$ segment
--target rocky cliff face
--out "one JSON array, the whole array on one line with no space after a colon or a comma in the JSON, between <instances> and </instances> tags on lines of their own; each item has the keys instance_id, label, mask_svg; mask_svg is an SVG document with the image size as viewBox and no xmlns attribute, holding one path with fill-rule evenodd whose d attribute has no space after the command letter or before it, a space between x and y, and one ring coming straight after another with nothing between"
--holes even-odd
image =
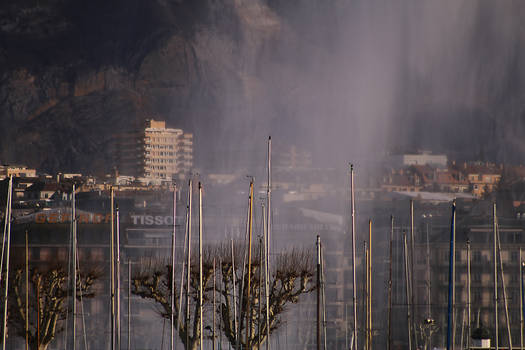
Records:
<instances>
[{"instance_id":1,"label":"rocky cliff face","mask_svg":"<svg viewBox=\"0 0 525 350\"><path fill-rule=\"evenodd\" d=\"M525 34L521 19L525 13L525 3L515 2L496 8L489 2L423 4L410 0L393 3L364 0L120 0L109 1L25 0L0 3L0 162L22 162L42 170L69 170L98 173L112 171L110 148L113 134L139 127L145 118L158 117L195 134L197 165L227 170L234 166L264 163L264 159L256 159L268 134L312 152L317 166L344 164L350 159L376 158L387 150L413 151L422 148L450 154L456 159L525 162L524 119L525 68L518 63L525 52L522 42Z\"/></svg>"},{"instance_id":2,"label":"rocky cliff face","mask_svg":"<svg viewBox=\"0 0 525 350\"><path fill-rule=\"evenodd\" d=\"M200 138L212 137L213 125L220 123L226 105L232 101L225 95L224 86L229 84L237 97L248 98L258 79L249 75L264 42L279 30L279 22L270 9L254 1L229 0L215 1L119 1L115 2L95 1L88 4L56 0L38 0L0 5L0 126L2 131L0 145L0 160L4 162L23 162L43 170L78 170L96 173L110 171L112 164L109 150L113 133L137 128L147 118L158 115L171 125L194 131L201 128Z\"/></svg>"}]
</instances>

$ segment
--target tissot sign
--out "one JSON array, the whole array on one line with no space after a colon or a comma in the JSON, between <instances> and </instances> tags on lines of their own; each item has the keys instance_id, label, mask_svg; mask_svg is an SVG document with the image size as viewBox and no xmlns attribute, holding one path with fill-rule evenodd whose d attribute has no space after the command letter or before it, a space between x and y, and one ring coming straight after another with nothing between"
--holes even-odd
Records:
<instances>
[{"instance_id":1,"label":"tissot sign","mask_svg":"<svg viewBox=\"0 0 525 350\"><path fill-rule=\"evenodd\" d=\"M143 225L148 226L157 225L162 226L169 225L173 225L173 216L154 215L130 215L132 225Z\"/></svg>"},{"instance_id":2,"label":"tissot sign","mask_svg":"<svg viewBox=\"0 0 525 350\"><path fill-rule=\"evenodd\" d=\"M71 212L63 210L50 210L17 217L16 220L17 223L30 223L32 222L38 224L56 224L71 223ZM130 214L124 222L138 226L168 226L173 225L173 216L169 215L148 215ZM111 214L103 213L105 214L80 211L82 212L77 212L77 223L82 224L109 224L111 221ZM182 218L177 218L177 220L182 220Z\"/></svg>"}]
</instances>

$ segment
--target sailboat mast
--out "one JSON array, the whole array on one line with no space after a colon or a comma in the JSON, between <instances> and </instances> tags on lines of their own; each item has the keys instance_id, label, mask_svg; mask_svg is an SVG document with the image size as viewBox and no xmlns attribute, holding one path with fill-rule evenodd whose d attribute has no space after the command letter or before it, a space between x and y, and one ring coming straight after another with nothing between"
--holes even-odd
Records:
<instances>
[{"instance_id":1,"label":"sailboat mast","mask_svg":"<svg viewBox=\"0 0 525 350\"><path fill-rule=\"evenodd\" d=\"M259 279L258 286L259 288L257 300L258 300L258 312L257 325L258 337L257 348L260 348L261 340L262 332L261 334L262 322L262 305L263 301L262 296L262 287L263 289L262 283L263 265L264 267L263 260L263 237L259 236ZM265 214L263 209L263 218Z\"/></svg>"},{"instance_id":2,"label":"sailboat mast","mask_svg":"<svg viewBox=\"0 0 525 350\"><path fill-rule=\"evenodd\" d=\"M412 323L411 325L413 330L414 342L415 348L418 348L416 332L416 313L415 288L414 272L415 258L415 240L414 217L414 201L410 199L410 252L409 256L410 270L410 293L412 312Z\"/></svg>"},{"instance_id":3,"label":"sailboat mast","mask_svg":"<svg viewBox=\"0 0 525 350\"><path fill-rule=\"evenodd\" d=\"M449 281L448 304L447 331L447 350L454 349L455 337L454 338L455 332L455 231L456 209L456 205L455 200L452 205L452 213L450 241L450 251L449 274Z\"/></svg>"},{"instance_id":4,"label":"sailboat mast","mask_svg":"<svg viewBox=\"0 0 525 350\"><path fill-rule=\"evenodd\" d=\"M353 340L354 344L353 349L358 350L358 334L357 307L357 294L356 271L356 243L355 220L355 213L354 190L354 169L353 164L350 164L350 178L351 200L351 228L352 250L352 274L353 302L353 313L354 319Z\"/></svg>"},{"instance_id":5,"label":"sailboat mast","mask_svg":"<svg viewBox=\"0 0 525 350\"><path fill-rule=\"evenodd\" d=\"M389 269L388 292L388 333L387 346L387 350L391 350L392 346L392 273L393 241L394 221L394 217L395 216L391 215L390 226L389 250Z\"/></svg>"},{"instance_id":6,"label":"sailboat mast","mask_svg":"<svg viewBox=\"0 0 525 350\"><path fill-rule=\"evenodd\" d=\"M269 299L269 282L268 259L268 243L267 239L268 235L267 216L265 212L265 207L263 202L262 206L263 210L263 229L264 239L263 237L264 245L264 253L265 275L265 302L266 306L265 311L266 331L267 335L266 340L266 350L269 350L269 341L270 343L269 334L269 328L270 330L269 321L269 314L270 310Z\"/></svg>"},{"instance_id":7,"label":"sailboat mast","mask_svg":"<svg viewBox=\"0 0 525 350\"><path fill-rule=\"evenodd\" d=\"M270 249L271 223L272 223L271 216L271 158L272 154L271 149L271 136L269 136L268 141L268 162L267 171L268 169L267 178L267 212L266 217L267 223L266 227L265 248L265 256L266 266L265 271L266 307L266 327L267 335L266 346L266 350L270 350L270 335L269 314L270 310L269 299L269 287L270 265Z\"/></svg>"},{"instance_id":8,"label":"sailboat mast","mask_svg":"<svg viewBox=\"0 0 525 350\"><path fill-rule=\"evenodd\" d=\"M9 277L10 243L11 217L12 195L12 190L13 180L11 175L9 180L6 211L5 218L7 222L6 231L7 240L6 249L6 273L5 280L4 303L4 307L3 330L2 335L3 339L2 344L2 349L5 350L6 346L7 321L8 299Z\"/></svg>"},{"instance_id":9,"label":"sailboat mast","mask_svg":"<svg viewBox=\"0 0 525 350\"><path fill-rule=\"evenodd\" d=\"M110 211L111 215L110 242L110 275L111 273L110 282L110 297L111 319L111 349L115 350L115 297L114 293L115 291L115 287L114 256L114 190L113 185L110 190L110 205L111 207Z\"/></svg>"},{"instance_id":10,"label":"sailboat mast","mask_svg":"<svg viewBox=\"0 0 525 350\"><path fill-rule=\"evenodd\" d=\"M407 236L406 231L403 231L404 258L405 276L406 289L407 311L407 320L408 342L408 350L412 350L412 338L411 315L411 311L409 287L410 282L409 281L409 262L408 255Z\"/></svg>"},{"instance_id":11,"label":"sailboat mast","mask_svg":"<svg viewBox=\"0 0 525 350\"><path fill-rule=\"evenodd\" d=\"M317 328L317 350L321 350L321 246L320 237L321 236L317 235L316 245L317 249L317 314L317 324L316 322Z\"/></svg>"},{"instance_id":12,"label":"sailboat mast","mask_svg":"<svg viewBox=\"0 0 525 350\"><path fill-rule=\"evenodd\" d=\"M427 266L427 321L429 325L428 330L428 349L432 349L432 331L431 326L435 320L432 319L431 304L431 291L432 285L431 280L430 257L429 225L427 221L426 230L426 250L427 259L426 260Z\"/></svg>"},{"instance_id":13,"label":"sailboat mast","mask_svg":"<svg viewBox=\"0 0 525 350\"><path fill-rule=\"evenodd\" d=\"M120 350L121 346L120 318L120 258L120 218L119 209L117 205L116 210L116 269L116 349Z\"/></svg>"},{"instance_id":14,"label":"sailboat mast","mask_svg":"<svg viewBox=\"0 0 525 350\"><path fill-rule=\"evenodd\" d=\"M237 297L236 290L236 276L235 267L234 248L233 239L231 239L231 249L232 269L232 273L233 295L234 317L234 324L235 342L236 346L239 342L239 329L237 319L237 304L236 295Z\"/></svg>"},{"instance_id":15,"label":"sailboat mast","mask_svg":"<svg viewBox=\"0 0 525 350\"><path fill-rule=\"evenodd\" d=\"M177 320L177 332L179 332L180 331L183 300L184 283L185 263L185 258L187 243L187 236L188 232L187 230L188 212L186 212L185 230L184 239L183 250L183 254L181 258L181 266L182 264L180 279L180 287L179 302Z\"/></svg>"},{"instance_id":16,"label":"sailboat mast","mask_svg":"<svg viewBox=\"0 0 525 350\"><path fill-rule=\"evenodd\" d=\"M368 247L366 239L363 243L363 252L364 262L362 272L363 270L363 277L362 306L362 310L363 328L364 332L363 336L364 346L364 350L369 350L368 347L368 314L368 266L369 262Z\"/></svg>"},{"instance_id":17,"label":"sailboat mast","mask_svg":"<svg viewBox=\"0 0 525 350\"><path fill-rule=\"evenodd\" d=\"M498 332L499 328L498 323L498 292L497 287L498 289L497 272L497 224L496 203L493 203L493 284L494 306L494 325L495 329L494 334L495 343L494 346L495 350L499 350L499 345Z\"/></svg>"},{"instance_id":18,"label":"sailboat mast","mask_svg":"<svg viewBox=\"0 0 525 350\"><path fill-rule=\"evenodd\" d=\"M469 239L467 239L467 309L468 307L467 316L467 350L470 350L471 326L471 243Z\"/></svg>"},{"instance_id":19,"label":"sailboat mast","mask_svg":"<svg viewBox=\"0 0 525 350\"><path fill-rule=\"evenodd\" d=\"M177 188L175 184L173 191L173 217L172 240L172 256L171 267L172 265L171 274L171 308L170 313L171 311L170 320L170 338L171 350L175 349L174 348L174 322L175 300L175 258L176 250L175 252L176 234L176 216L177 194Z\"/></svg>"},{"instance_id":20,"label":"sailboat mast","mask_svg":"<svg viewBox=\"0 0 525 350\"><path fill-rule=\"evenodd\" d=\"M26 229L25 234L25 276L26 291L25 308L25 330L26 346L26 350L29 350L29 294L29 265L28 236L28 232Z\"/></svg>"},{"instance_id":21,"label":"sailboat mast","mask_svg":"<svg viewBox=\"0 0 525 350\"><path fill-rule=\"evenodd\" d=\"M501 254L501 249L499 233L499 228L497 225L497 231L496 229L497 237L497 243L498 247L497 247L499 262L501 278L502 285L505 314L506 325L509 345L509 349L512 349L512 339L510 327L510 320L508 312L508 306L506 290L505 279Z\"/></svg>"},{"instance_id":22,"label":"sailboat mast","mask_svg":"<svg viewBox=\"0 0 525 350\"><path fill-rule=\"evenodd\" d=\"M247 293L247 307L245 311L246 315L246 338L245 336L246 341L245 346L249 346L249 337L251 333L251 321L250 323L251 315L251 299L250 301L251 293L251 259L252 243L253 211L253 185L253 178L250 182L250 189L249 212L249 216L248 221L249 225L248 232L248 262Z\"/></svg>"},{"instance_id":23,"label":"sailboat mast","mask_svg":"<svg viewBox=\"0 0 525 350\"><path fill-rule=\"evenodd\" d=\"M72 253L73 275L72 290L73 298L72 296L73 310L72 318L73 322L73 344L72 348L75 350L76 346L76 318L77 314L76 309L76 299L77 277L77 247L76 224L76 214L75 191L75 186L73 183L72 192L72 214L71 218L72 226L71 228L72 232Z\"/></svg>"},{"instance_id":24,"label":"sailboat mast","mask_svg":"<svg viewBox=\"0 0 525 350\"><path fill-rule=\"evenodd\" d=\"M203 349L203 286L203 240L203 224L202 201L202 185L200 181L198 185L199 191L199 316L200 322L199 320L200 338L200 348Z\"/></svg>"},{"instance_id":25,"label":"sailboat mast","mask_svg":"<svg viewBox=\"0 0 525 350\"><path fill-rule=\"evenodd\" d=\"M320 255L321 261L321 281L320 285L321 289L321 295L322 317L323 339L323 350L327 350L327 340L326 317L326 301L325 286L325 282L324 265L325 267L324 258L323 247L321 243Z\"/></svg>"},{"instance_id":26,"label":"sailboat mast","mask_svg":"<svg viewBox=\"0 0 525 350\"><path fill-rule=\"evenodd\" d=\"M9 210L9 193L8 191L6 198L6 206L4 218L4 227L2 241L2 248L0 260L0 272L4 271L3 270L4 258L5 250L6 238L8 221L7 219L10 208ZM3 278L3 276L1 272L0 275L0 282Z\"/></svg>"},{"instance_id":27,"label":"sailboat mast","mask_svg":"<svg viewBox=\"0 0 525 350\"><path fill-rule=\"evenodd\" d=\"M216 328L215 312L216 314L216 294L215 296L216 288L216 260L214 257L213 262L213 302L212 323L212 349L215 350L215 345L216 331L215 326Z\"/></svg>"},{"instance_id":28,"label":"sailboat mast","mask_svg":"<svg viewBox=\"0 0 525 350\"><path fill-rule=\"evenodd\" d=\"M372 258L373 260L372 251L372 220L369 220L369 253L368 276L368 299L369 297L368 306L368 328L369 330L368 335L369 339L368 344L369 342L368 350L372 350L372 334L373 330L372 323L372 270Z\"/></svg>"},{"instance_id":29,"label":"sailboat mast","mask_svg":"<svg viewBox=\"0 0 525 350\"><path fill-rule=\"evenodd\" d=\"M128 259L128 311L128 335L127 339L128 341L128 345L127 350L131 350L131 275L131 262L129 258Z\"/></svg>"},{"instance_id":30,"label":"sailboat mast","mask_svg":"<svg viewBox=\"0 0 525 350\"><path fill-rule=\"evenodd\" d=\"M523 350L523 265L521 251L521 246L520 249L520 258L519 262L520 280L520 350Z\"/></svg>"},{"instance_id":31,"label":"sailboat mast","mask_svg":"<svg viewBox=\"0 0 525 350\"><path fill-rule=\"evenodd\" d=\"M190 178L189 182L188 197L188 211L187 230L188 234L187 247L187 268L186 307L186 349L190 349L190 344L189 346L190 338L189 331L190 323L190 303L191 271L191 234L192 228L191 224L192 218L192 181Z\"/></svg>"}]
</instances>

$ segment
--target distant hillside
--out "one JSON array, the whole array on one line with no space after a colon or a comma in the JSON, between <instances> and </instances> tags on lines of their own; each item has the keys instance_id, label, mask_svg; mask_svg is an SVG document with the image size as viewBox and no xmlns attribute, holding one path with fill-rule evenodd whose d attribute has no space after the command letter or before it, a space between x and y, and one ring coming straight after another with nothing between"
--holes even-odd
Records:
<instances>
[{"instance_id":1,"label":"distant hillside","mask_svg":"<svg viewBox=\"0 0 525 350\"><path fill-rule=\"evenodd\" d=\"M104 1L100 0L88 1L35 0L0 4L0 127L2 134L0 141L0 160L4 162L24 162L31 166L50 171L59 169L104 172L111 169L111 156L108 152L112 134L140 126L145 118L156 116L167 119L169 124L193 131L203 125L220 123L222 86L230 80L233 87L243 78L236 58L238 37L246 28L263 18L254 18L265 12L228 1ZM204 128L204 138L210 128Z\"/></svg>"},{"instance_id":2,"label":"distant hillside","mask_svg":"<svg viewBox=\"0 0 525 350\"><path fill-rule=\"evenodd\" d=\"M449 1L424 4L418 1L405 0L395 4L361 0L123 0L109 1L25 0L0 3L0 162L21 162L46 171L60 170L99 173L110 172L113 165L110 149L113 134L139 127L145 118L154 116L166 119L169 126L180 127L195 133L196 162L199 167L226 170L233 167L264 163L264 139L271 133L276 142L293 144L312 153L315 166L345 164L349 159L376 158L390 150L432 149L459 158L525 163L525 142L522 135L525 130L525 70L520 63L525 54L525 29L521 20L525 15L525 2L503 2L497 9L489 2L465 2Z\"/></svg>"}]
</instances>

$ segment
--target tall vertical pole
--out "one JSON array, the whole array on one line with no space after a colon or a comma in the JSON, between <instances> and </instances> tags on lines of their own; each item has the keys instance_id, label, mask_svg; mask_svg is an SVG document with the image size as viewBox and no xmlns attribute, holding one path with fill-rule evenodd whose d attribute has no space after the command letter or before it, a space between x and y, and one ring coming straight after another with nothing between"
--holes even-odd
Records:
<instances>
[{"instance_id":1,"label":"tall vertical pole","mask_svg":"<svg viewBox=\"0 0 525 350\"><path fill-rule=\"evenodd\" d=\"M357 350L358 348L357 333L358 329L357 312L357 294L356 271L356 243L355 220L355 213L354 190L354 169L353 164L350 164L350 175L351 179L350 183L351 189L351 220L352 218L351 227L352 251L352 271L353 275L352 277L353 299L353 311L354 321L353 338L354 344L353 349Z\"/></svg>"},{"instance_id":2,"label":"tall vertical pole","mask_svg":"<svg viewBox=\"0 0 525 350\"><path fill-rule=\"evenodd\" d=\"M498 296L497 265L497 224L496 203L493 203L493 284L494 306L494 325L495 329L494 334L495 345L494 343L495 350L499 350L499 339L498 334L499 328L498 321L499 323L498 316Z\"/></svg>"},{"instance_id":3,"label":"tall vertical pole","mask_svg":"<svg viewBox=\"0 0 525 350\"><path fill-rule=\"evenodd\" d=\"M269 314L270 310L269 297L269 288L270 266L270 241L272 224L271 211L271 190L272 186L271 181L271 158L272 154L271 149L271 136L269 136L268 141L268 164L267 168L268 172L267 177L267 213L266 218L267 222L266 237L265 243L266 249L265 256L266 254L266 276L265 280L266 296L266 327L267 335L266 346L266 350L270 350L270 333Z\"/></svg>"},{"instance_id":4,"label":"tall vertical pole","mask_svg":"<svg viewBox=\"0 0 525 350\"><path fill-rule=\"evenodd\" d=\"M326 301L325 286L325 282L324 265L325 267L324 258L323 247L321 243L320 255L321 267L321 281L320 285L321 289L321 295L322 317L323 339L323 350L327 350L327 332L326 323L327 325L326 318Z\"/></svg>"},{"instance_id":5,"label":"tall vertical pole","mask_svg":"<svg viewBox=\"0 0 525 350\"><path fill-rule=\"evenodd\" d=\"M75 190L75 185L73 185L72 192L72 214L71 218L72 222L72 257L73 271L72 294L73 312L72 316L73 326L73 344L72 349L75 350L76 348L76 318L77 314L76 309L76 300L77 278L77 248L76 215Z\"/></svg>"},{"instance_id":6,"label":"tall vertical pole","mask_svg":"<svg viewBox=\"0 0 525 350\"><path fill-rule=\"evenodd\" d=\"M177 187L175 184L173 191L173 219L172 238L171 267L172 265L171 274L171 293L170 328L170 338L171 350L174 350L174 328L175 296L175 263L176 251L175 247L176 243L176 217L177 195Z\"/></svg>"},{"instance_id":7,"label":"tall vertical pole","mask_svg":"<svg viewBox=\"0 0 525 350\"><path fill-rule=\"evenodd\" d=\"M372 319L373 315L372 314L372 262L373 257L372 252L373 252L372 247L372 220L369 220L369 253L368 276L368 299L369 297L368 306L368 325L369 333L368 331L369 342L368 340L369 346L368 345L369 350L372 350L372 339L373 332Z\"/></svg>"},{"instance_id":8,"label":"tall vertical pole","mask_svg":"<svg viewBox=\"0 0 525 350\"><path fill-rule=\"evenodd\" d=\"M111 349L115 350L115 287L115 283L114 260L114 200L114 189L115 188L111 187L110 192L110 205L111 207L110 212L111 216L110 241L110 275L111 273L110 282L110 298L111 320Z\"/></svg>"},{"instance_id":9,"label":"tall vertical pole","mask_svg":"<svg viewBox=\"0 0 525 350\"><path fill-rule=\"evenodd\" d=\"M414 267L415 263L415 240L414 217L414 201L410 199L410 245L410 261L410 293L412 309L412 325L414 340L414 345L416 349L418 346L417 341L416 330L416 310L415 289L416 291Z\"/></svg>"},{"instance_id":10,"label":"tall vertical pole","mask_svg":"<svg viewBox=\"0 0 525 350\"><path fill-rule=\"evenodd\" d=\"M200 319L199 323L200 335L200 349L203 349L203 287L204 289L203 282L203 224L202 201L202 185L199 181L199 319Z\"/></svg>"},{"instance_id":11,"label":"tall vertical pole","mask_svg":"<svg viewBox=\"0 0 525 350\"><path fill-rule=\"evenodd\" d=\"M387 350L392 350L392 268L393 260L392 262L393 254L393 243L394 221L394 217L395 216L391 215L390 226L389 252L389 269L388 292L388 333L387 346Z\"/></svg>"},{"instance_id":12,"label":"tall vertical pole","mask_svg":"<svg viewBox=\"0 0 525 350\"><path fill-rule=\"evenodd\" d=\"M234 252L234 248L233 239L231 239L231 249L232 269L232 273L233 295L234 317L234 322L235 344L235 349L239 343L239 328L237 320L237 304L236 295L237 297L236 290L236 276Z\"/></svg>"},{"instance_id":13,"label":"tall vertical pole","mask_svg":"<svg viewBox=\"0 0 525 350\"><path fill-rule=\"evenodd\" d=\"M121 349L121 339L120 318L120 280L121 282L120 275L120 218L119 209L117 205L116 210L116 270L116 349L119 350Z\"/></svg>"},{"instance_id":14,"label":"tall vertical pole","mask_svg":"<svg viewBox=\"0 0 525 350\"><path fill-rule=\"evenodd\" d=\"M449 281L448 304L447 331L447 350L454 349L454 345L455 341L454 337L455 333L455 297L455 231L456 209L456 205L455 200L452 205L452 215L450 237L450 251L449 274Z\"/></svg>"},{"instance_id":15,"label":"tall vertical pole","mask_svg":"<svg viewBox=\"0 0 525 350\"><path fill-rule=\"evenodd\" d=\"M40 333L40 329L41 311L40 292L40 286L41 278L42 277L38 276L36 290L37 310L37 349L39 349L40 345L40 338L41 340Z\"/></svg>"},{"instance_id":16,"label":"tall vertical pole","mask_svg":"<svg viewBox=\"0 0 525 350\"><path fill-rule=\"evenodd\" d=\"M364 346L364 350L369 350L368 347L369 344L368 341L369 340L368 335L368 277L369 253L366 239L363 243L363 255L364 259L363 270L363 277L362 308L362 313L364 336L363 334Z\"/></svg>"},{"instance_id":17,"label":"tall vertical pole","mask_svg":"<svg viewBox=\"0 0 525 350\"><path fill-rule=\"evenodd\" d=\"M216 289L216 260L214 257L213 262L213 302L212 323L212 349L215 350L215 345L216 331L215 326L216 328L215 312L216 314L216 297L215 293Z\"/></svg>"},{"instance_id":18,"label":"tall vertical pole","mask_svg":"<svg viewBox=\"0 0 525 350\"><path fill-rule=\"evenodd\" d=\"M262 291L263 285L262 287L264 265L263 262L263 237L260 236L259 239L259 285L258 299L257 297L258 303L258 311L257 326L258 336L257 349L260 350L260 348L262 337L261 339L262 334L261 331L263 323L262 320L262 306L263 302L262 295ZM263 218L265 214L263 209Z\"/></svg>"},{"instance_id":19,"label":"tall vertical pole","mask_svg":"<svg viewBox=\"0 0 525 350\"><path fill-rule=\"evenodd\" d=\"M248 232L248 263L247 294L247 307L245 312L246 314L246 338L245 346L249 348L249 339L251 332L249 325L252 323L250 322L251 316L251 302L250 298L251 290L251 257L252 243L253 211L253 194L254 192L253 187L253 178L250 182L250 191L249 212L249 216L248 221L249 225Z\"/></svg>"},{"instance_id":20,"label":"tall vertical pole","mask_svg":"<svg viewBox=\"0 0 525 350\"><path fill-rule=\"evenodd\" d=\"M2 335L3 339L2 344L2 349L5 350L6 348L7 319L8 313L7 314L8 306L8 299L9 277L10 249L10 240L11 218L12 196L12 186L13 180L11 175L9 180L7 200L7 208L5 216L5 220L7 220L6 234L7 238L6 251L6 271L5 280L4 303L4 307L3 330Z\"/></svg>"},{"instance_id":21,"label":"tall vertical pole","mask_svg":"<svg viewBox=\"0 0 525 350\"><path fill-rule=\"evenodd\" d=\"M467 239L467 350L470 350L471 328L471 244L469 239Z\"/></svg>"},{"instance_id":22,"label":"tall vertical pole","mask_svg":"<svg viewBox=\"0 0 525 350\"><path fill-rule=\"evenodd\" d=\"M127 350L131 350L131 262L129 258L128 259L128 324L127 331L128 329L128 334L127 338L128 342Z\"/></svg>"},{"instance_id":23,"label":"tall vertical pole","mask_svg":"<svg viewBox=\"0 0 525 350\"><path fill-rule=\"evenodd\" d=\"M188 196L188 211L187 230L188 234L187 247L187 277L186 286L187 284L186 293L186 350L190 349L190 298L191 276L191 245L192 227L191 223L192 219L192 192L193 186L191 178L189 181Z\"/></svg>"},{"instance_id":24,"label":"tall vertical pole","mask_svg":"<svg viewBox=\"0 0 525 350\"><path fill-rule=\"evenodd\" d=\"M187 242L188 229L187 225L188 217L188 212L186 212L185 231L184 236L183 253L181 259L181 266L182 264L180 279L179 303L178 309L177 322L177 333L181 332L180 331L181 323L183 301L184 282L185 272L185 261Z\"/></svg>"},{"instance_id":25,"label":"tall vertical pole","mask_svg":"<svg viewBox=\"0 0 525 350\"><path fill-rule=\"evenodd\" d=\"M5 249L6 241L7 230L8 224L8 219L7 221L9 210L10 210L9 205L9 197L10 195L8 191L6 198L6 206L4 218L4 227L2 241L2 247L0 261L0 272L3 272L4 262ZM0 273L0 282L4 277L2 273Z\"/></svg>"},{"instance_id":26,"label":"tall vertical pole","mask_svg":"<svg viewBox=\"0 0 525 350\"><path fill-rule=\"evenodd\" d=\"M269 341L270 343L269 335L269 331L270 327L269 320L270 307L269 298L269 282L268 259L268 241L267 239L268 235L267 216L264 212L265 212L265 208L263 203L263 217L264 248L264 252L265 258L264 256L265 272L265 302L266 306L265 310L266 332L267 337L266 338L266 350L269 350Z\"/></svg>"},{"instance_id":27,"label":"tall vertical pole","mask_svg":"<svg viewBox=\"0 0 525 350\"><path fill-rule=\"evenodd\" d=\"M318 234L316 243L317 249L317 324L316 322L317 328L317 350L321 350L321 244L320 237Z\"/></svg>"},{"instance_id":28,"label":"tall vertical pole","mask_svg":"<svg viewBox=\"0 0 525 350\"><path fill-rule=\"evenodd\" d=\"M222 322L222 317L219 317L218 331L219 335L219 350L222 350L222 341L223 343L222 336L222 331L224 328ZM219 272L221 276L219 277L219 283L221 283L220 281L223 281L223 271L222 273L223 260L221 259L219 259ZM221 308L218 309L221 310Z\"/></svg>"},{"instance_id":29,"label":"tall vertical pole","mask_svg":"<svg viewBox=\"0 0 525 350\"><path fill-rule=\"evenodd\" d=\"M426 230L426 242L427 248L426 246L427 252L426 251L427 259L427 314L428 316L427 320L429 324L428 331L428 349L432 349L432 331L431 326L434 322L432 317L431 302L431 292L432 284L431 280L430 257L430 242L429 235L430 237L429 229L429 225L427 221ZM428 217L431 217L430 213Z\"/></svg>"},{"instance_id":30,"label":"tall vertical pole","mask_svg":"<svg viewBox=\"0 0 525 350\"><path fill-rule=\"evenodd\" d=\"M521 252L521 246L520 249L520 259L519 263L520 275L520 350L523 350L523 262Z\"/></svg>"},{"instance_id":31,"label":"tall vertical pole","mask_svg":"<svg viewBox=\"0 0 525 350\"><path fill-rule=\"evenodd\" d=\"M512 339L510 327L510 320L508 312L508 306L506 290L505 279L503 267L503 263L501 255L501 248L499 234L499 228L497 225L497 247L501 278L503 294L504 307L507 332L508 339L509 349L512 349Z\"/></svg>"},{"instance_id":32,"label":"tall vertical pole","mask_svg":"<svg viewBox=\"0 0 525 350\"><path fill-rule=\"evenodd\" d=\"M408 350L412 350L412 338L411 315L411 309L410 300L409 295L410 297L409 288L410 290L409 284L410 286L409 277L409 264L407 238L406 232L404 230L403 233L404 255L405 278L406 286L407 313L407 317L408 345Z\"/></svg>"},{"instance_id":33,"label":"tall vertical pole","mask_svg":"<svg viewBox=\"0 0 525 350\"><path fill-rule=\"evenodd\" d=\"M29 348L29 292L29 267L28 236L28 232L26 229L25 234L25 283L26 287L25 310L25 336L26 344L25 348L28 350Z\"/></svg>"}]
</instances>

